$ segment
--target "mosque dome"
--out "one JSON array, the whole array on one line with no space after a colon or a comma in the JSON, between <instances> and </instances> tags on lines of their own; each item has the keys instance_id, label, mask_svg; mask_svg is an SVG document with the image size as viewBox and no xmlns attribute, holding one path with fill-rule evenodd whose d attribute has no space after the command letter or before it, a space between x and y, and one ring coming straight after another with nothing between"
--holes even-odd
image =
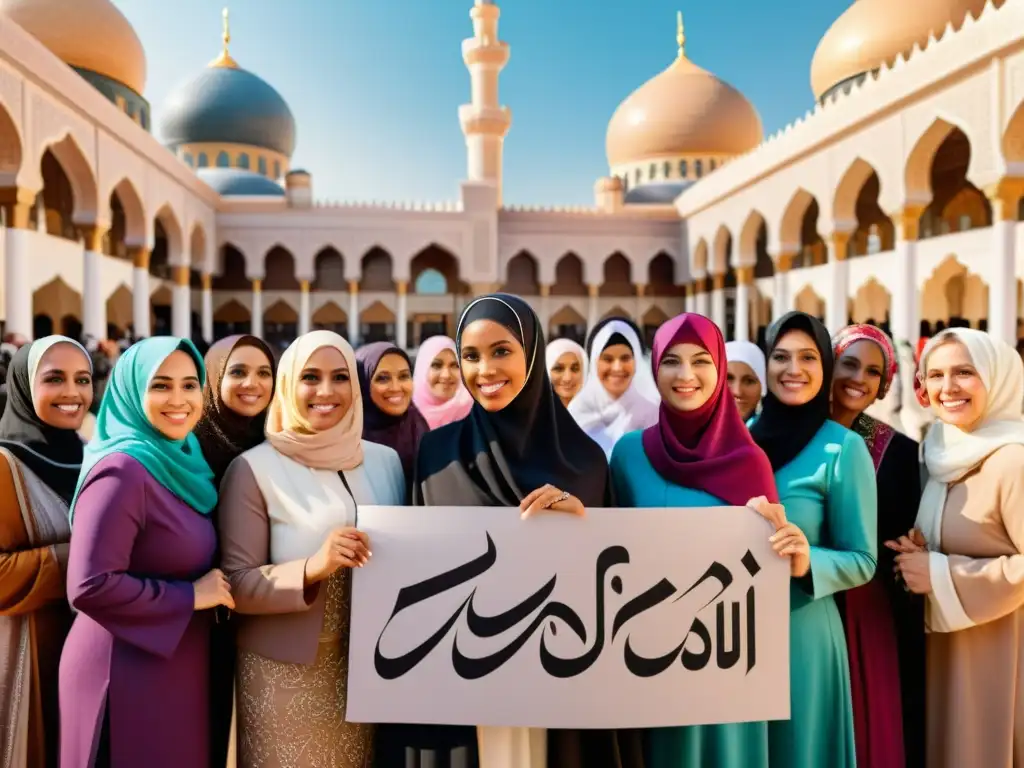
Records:
<instances>
[{"instance_id":1,"label":"mosque dome","mask_svg":"<svg viewBox=\"0 0 1024 768\"><path fill-rule=\"evenodd\" d=\"M72 67L97 74L120 83L141 96L145 87L147 70L145 54L141 42L127 19L110 0L0 0L0 11L35 37L59 58Z\"/></svg>"},{"instance_id":2,"label":"mosque dome","mask_svg":"<svg viewBox=\"0 0 1024 768\"><path fill-rule=\"evenodd\" d=\"M821 99L834 89L879 68L883 63L893 61L899 53L908 53L916 43L923 47L932 33L938 37L949 23L959 29L967 11L977 17L987 0L855 0L827 31L818 44L811 64L811 86L816 98ZM995 5L1002 5L1003 0L998 0Z\"/></svg>"},{"instance_id":3,"label":"mosque dome","mask_svg":"<svg viewBox=\"0 0 1024 768\"><path fill-rule=\"evenodd\" d=\"M737 89L690 61L684 54L684 38L680 19L678 36L679 55L669 67L639 87L620 104L609 123L606 136L606 152L609 166L613 167L652 159L690 154L740 155L758 146L763 138L762 124L756 109Z\"/></svg>"},{"instance_id":4,"label":"mosque dome","mask_svg":"<svg viewBox=\"0 0 1024 768\"><path fill-rule=\"evenodd\" d=\"M283 197L285 192L279 185L270 179L255 172L232 168L205 167L196 170L198 177L223 197L242 196Z\"/></svg>"},{"instance_id":5,"label":"mosque dome","mask_svg":"<svg viewBox=\"0 0 1024 768\"><path fill-rule=\"evenodd\" d=\"M228 53L229 34L225 16L224 49L219 57L197 76L175 88L164 104L160 128L163 142L172 149L193 143L221 143L247 145L278 152L289 158L295 149L296 125L292 112L283 98L272 86L256 75L240 67Z\"/></svg>"}]
</instances>

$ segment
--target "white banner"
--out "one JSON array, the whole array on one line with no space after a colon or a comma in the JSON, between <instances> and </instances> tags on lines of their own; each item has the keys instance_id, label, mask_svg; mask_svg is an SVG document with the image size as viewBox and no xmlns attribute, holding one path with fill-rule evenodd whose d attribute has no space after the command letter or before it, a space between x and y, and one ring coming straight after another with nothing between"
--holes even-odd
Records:
<instances>
[{"instance_id":1,"label":"white banner","mask_svg":"<svg viewBox=\"0 0 1024 768\"><path fill-rule=\"evenodd\" d=\"M522 726L554 728L627 728L784 719L789 718L789 565L770 548L771 525L747 508L663 509L589 509L583 520L564 513L548 513L523 521L517 509L461 507L366 507L359 508L359 527L370 535L372 559L353 576L347 719L354 722Z\"/></svg>"}]
</instances>

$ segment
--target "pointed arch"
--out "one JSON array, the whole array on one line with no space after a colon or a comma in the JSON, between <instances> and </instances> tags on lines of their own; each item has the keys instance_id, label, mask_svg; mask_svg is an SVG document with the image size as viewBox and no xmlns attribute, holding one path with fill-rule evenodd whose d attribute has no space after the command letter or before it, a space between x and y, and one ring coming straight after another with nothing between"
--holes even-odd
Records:
<instances>
[{"instance_id":1,"label":"pointed arch","mask_svg":"<svg viewBox=\"0 0 1024 768\"><path fill-rule=\"evenodd\" d=\"M953 253L937 265L925 282L920 292L921 320L933 323L942 322L949 326L961 325L965 322L977 328L980 322L988 316L989 287L980 276L972 272Z\"/></svg>"},{"instance_id":2,"label":"pointed arch","mask_svg":"<svg viewBox=\"0 0 1024 768\"><path fill-rule=\"evenodd\" d=\"M601 319L616 318L633 318L633 313L618 305L615 305L602 315Z\"/></svg>"},{"instance_id":3,"label":"pointed arch","mask_svg":"<svg viewBox=\"0 0 1024 768\"><path fill-rule=\"evenodd\" d=\"M279 244L275 244L264 256L264 279L263 288L267 290L288 291L297 291L301 288L296 274L295 259L291 251Z\"/></svg>"},{"instance_id":4,"label":"pointed arch","mask_svg":"<svg viewBox=\"0 0 1024 768\"><path fill-rule=\"evenodd\" d=\"M410 279L415 291L419 294L421 285L428 293L461 294L468 294L470 289L460 281L458 260L450 251L436 243L431 243L416 254L410 262ZM421 281L420 276L429 271L440 276L440 280L432 275L430 281Z\"/></svg>"},{"instance_id":5,"label":"pointed arch","mask_svg":"<svg viewBox=\"0 0 1024 768\"><path fill-rule=\"evenodd\" d=\"M904 173L905 193L908 200L923 203L932 199L931 174L934 160L941 146L952 133L958 130L966 136L961 127L942 118L936 118L914 142L905 165Z\"/></svg>"},{"instance_id":6,"label":"pointed arch","mask_svg":"<svg viewBox=\"0 0 1024 768\"><path fill-rule=\"evenodd\" d=\"M1018 176L1024 175L1024 102L1020 102L1008 122L1001 141L1003 155L1007 164L1019 166L1011 170L1011 175Z\"/></svg>"},{"instance_id":7,"label":"pointed arch","mask_svg":"<svg viewBox=\"0 0 1024 768\"><path fill-rule=\"evenodd\" d=\"M663 297L680 295L681 287L676 284L676 266L673 257L664 251L660 251L648 264L647 277L647 293L652 296L659 296Z\"/></svg>"},{"instance_id":8,"label":"pointed arch","mask_svg":"<svg viewBox=\"0 0 1024 768\"><path fill-rule=\"evenodd\" d=\"M0 99L0 188L16 186L17 177L22 168L24 155L22 140L16 124L11 114L4 103Z\"/></svg>"},{"instance_id":9,"label":"pointed arch","mask_svg":"<svg viewBox=\"0 0 1024 768\"><path fill-rule=\"evenodd\" d=\"M334 246L325 246L314 256L314 278L311 284L311 289L321 291L347 291L348 287L345 271L344 257Z\"/></svg>"},{"instance_id":10,"label":"pointed arch","mask_svg":"<svg viewBox=\"0 0 1024 768\"><path fill-rule=\"evenodd\" d=\"M86 224L94 222L98 213L98 192L95 174L85 154L74 136L68 131L61 139L43 145L38 162L41 166L47 152L51 153L59 164L70 185L72 193L72 219L75 224Z\"/></svg>"},{"instance_id":11,"label":"pointed arch","mask_svg":"<svg viewBox=\"0 0 1024 768\"><path fill-rule=\"evenodd\" d=\"M875 277L871 277L857 289L853 300L851 315L854 323L865 323L870 322L877 325L887 323L891 307L891 294Z\"/></svg>"},{"instance_id":12,"label":"pointed arch","mask_svg":"<svg viewBox=\"0 0 1024 768\"><path fill-rule=\"evenodd\" d=\"M837 186L833 202L833 214L837 223L853 223L856 218L856 209L858 198L863 187L872 175L877 175L875 169L861 157L856 157L843 173Z\"/></svg>"},{"instance_id":13,"label":"pointed arch","mask_svg":"<svg viewBox=\"0 0 1024 768\"><path fill-rule=\"evenodd\" d=\"M801 311L823 320L825 315L825 302L823 298L818 295L810 284L806 284L794 297L794 308Z\"/></svg>"},{"instance_id":14,"label":"pointed arch","mask_svg":"<svg viewBox=\"0 0 1024 768\"><path fill-rule=\"evenodd\" d=\"M379 246L374 246L365 253L361 259L361 265L359 291L394 292L395 288L393 273L393 260L390 253Z\"/></svg>"},{"instance_id":15,"label":"pointed arch","mask_svg":"<svg viewBox=\"0 0 1024 768\"><path fill-rule=\"evenodd\" d=\"M563 255L555 265L555 282L551 289L552 295L567 296L587 296L587 288L585 283L583 265L581 260L574 252L568 252Z\"/></svg>"},{"instance_id":16,"label":"pointed arch","mask_svg":"<svg viewBox=\"0 0 1024 768\"><path fill-rule=\"evenodd\" d=\"M244 253L231 243L226 243L221 247L220 268L219 274L215 274L212 283L213 291L249 291L252 287L251 283L246 274L246 259Z\"/></svg>"},{"instance_id":17,"label":"pointed arch","mask_svg":"<svg viewBox=\"0 0 1024 768\"><path fill-rule=\"evenodd\" d=\"M154 236L154 246L150 264L154 266L158 262L165 264L177 265L186 264L183 255L183 228L173 209L169 204L165 204L156 212L155 221L157 228L162 229L165 241L162 259L157 259L158 237Z\"/></svg>"},{"instance_id":18,"label":"pointed arch","mask_svg":"<svg viewBox=\"0 0 1024 768\"><path fill-rule=\"evenodd\" d=\"M606 258L602 266L602 281L599 292L601 296L610 297L624 297L634 295L635 291L632 276L632 266L629 260L623 253L617 251Z\"/></svg>"},{"instance_id":19,"label":"pointed arch","mask_svg":"<svg viewBox=\"0 0 1024 768\"><path fill-rule=\"evenodd\" d=\"M126 246L145 246L147 232L146 213L142 198L133 182L126 176L120 180L112 189L109 202L113 211L115 200L119 204L123 218L123 241ZM115 216L112 216L112 232L116 227Z\"/></svg>"},{"instance_id":20,"label":"pointed arch","mask_svg":"<svg viewBox=\"0 0 1024 768\"><path fill-rule=\"evenodd\" d=\"M203 226L200 222L196 222L193 226L189 238L189 245L190 263L194 270L197 270L201 273L207 271L207 267L209 260L209 256L207 252L208 246L208 241L207 234Z\"/></svg>"},{"instance_id":21,"label":"pointed arch","mask_svg":"<svg viewBox=\"0 0 1024 768\"><path fill-rule=\"evenodd\" d=\"M694 249L692 259L692 274L696 276L703 275L707 275L709 266L708 261L708 246L705 240L701 238Z\"/></svg>"},{"instance_id":22,"label":"pointed arch","mask_svg":"<svg viewBox=\"0 0 1024 768\"><path fill-rule=\"evenodd\" d=\"M733 240L732 235L728 227L723 224L717 229L713 243L711 270L711 274L724 274L729 271Z\"/></svg>"},{"instance_id":23,"label":"pointed arch","mask_svg":"<svg viewBox=\"0 0 1024 768\"><path fill-rule=\"evenodd\" d=\"M765 217L758 210L754 209L748 215L740 231L737 258L737 264L741 266L754 266L757 262L757 250L759 238L766 243L767 237L767 226Z\"/></svg>"},{"instance_id":24,"label":"pointed arch","mask_svg":"<svg viewBox=\"0 0 1024 768\"><path fill-rule=\"evenodd\" d=\"M540 294L539 277L539 266L533 254L526 250L521 250L506 264L506 281L501 290L514 294L524 296L535 296Z\"/></svg>"},{"instance_id":25,"label":"pointed arch","mask_svg":"<svg viewBox=\"0 0 1024 768\"><path fill-rule=\"evenodd\" d=\"M249 309L236 299L230 299L219 307L214 313L213 320L217 323L233 324L248 323L251 321L251 313Z\"/></svg>"}]
</instances>

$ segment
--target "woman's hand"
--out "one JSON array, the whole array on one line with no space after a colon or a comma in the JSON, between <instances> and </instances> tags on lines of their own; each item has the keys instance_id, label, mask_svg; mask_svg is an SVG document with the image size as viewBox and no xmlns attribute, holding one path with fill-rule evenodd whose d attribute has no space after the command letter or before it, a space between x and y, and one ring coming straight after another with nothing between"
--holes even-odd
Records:
<instances>
[{"instance_id":1,"label":"woman's hand","mask_svg":"<svg viewBox=\"0 0 1024 768\"><path fill-rule=\"evenodd\" d=\"M930 566L929 562L930 556L927 551L919 550L920 551L907 552L897 555L895 559L898 573L909 591L915 594L926 595L932 593L932 586L930 578Z\"/></svg>"},{"instance_id":2,"label":"woman's hand","mask_svg":"<svg viewBox=\"0 0 1024 768\"><path fill-rule=\"evenodd\" d=\"M527 495L520 504L521 518L526 519L540 511L547 510L570 513L579 516L585 516L585 509L581 501L576 497L549 484L546 484Z\"/></svg>"},{"instance_id":3,"label":"woman's hand","mask_svg":"<svg viewBox=\"0 0 1024 768\"><path fill-rule=\"evenodd\" d=\"M220 569L213 569L193 583L194 591L194 611L200 611L221 606L234 610L235 604L231 594L230 584L228 580Z\"/></svg>"},{"instance_id":4,"label":"woman's hand","mask_svg":"<svg viewBox=\"0 0 1024 768\"><path fill-rule=\"evenodd\" d=\"M901 537L897 540L886 541L884 546L900 554L927 551L927 544L923 535L919 529L914 528L906 535Z\"/></svg>"},{"instance_id":5,"label":"woman's hand","mask_svg":"<svg viewBox=\"0 0 1024 768\"><path fill-rule=\"evenodd\" d=\"M747 505L771 523L776 530L769 540L774 550L781 556L791 558L791 577L798 578L805 576L810 570L809 543L803 532L797 525L787 522L784 505L769 502L766 497L760 496L749 500Z\"/></svg>"},{"instance_id":6,"label":"woman's hand","mask_svg":"<svg viewBox=\"0 0 1024 768\"><path fill-rule=\"evenodd\" d=\"M305 581L307 585L326 580L340 568L345 567L354 568L363 566L372 554L369 549L369 540L366 534L353 527L339 527L328 533L320 549L305 562Z\"/></svg>"}]
</instances>

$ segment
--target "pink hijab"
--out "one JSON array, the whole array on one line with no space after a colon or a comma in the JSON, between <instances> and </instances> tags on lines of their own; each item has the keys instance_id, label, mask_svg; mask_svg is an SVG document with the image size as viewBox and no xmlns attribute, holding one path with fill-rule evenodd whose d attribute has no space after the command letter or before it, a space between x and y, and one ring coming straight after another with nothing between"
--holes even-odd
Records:
<instances>
[{"instance_id":1,"label":"pink hijab","mask_svg":"<svg viewBox=\"0 0 1024 768\"><path fill-rule=\"evenodd\" d=\"M432 429L463 419L470 413L474 400L459 377L455 394L447 400L442 399L433 394L428 381L431 364L443 350L450 350L458 358L455 343L452 339L445 336L438 335L426 339L421 345L416 356L413 375L414 381L413 402Z\"/></svg>"},{"instance_id":2,"label":"pink hijab","mask_svg":"<svg viewBox=\"0 0 1024 768\"><path fill-rule=\"evenodd\" d=\"M268 410L265 430L267 439L278 452L310 468L338 471L354 469L363 463L362 435L363 427L363 410L361 390L357 381L357 366L353 349L343 337L330 331L318 330L300 336L287 349L279 362L275 392ZM352 389L352 402L348 411L338 424L327 430L316 432L311 427L298 403L296 389L302 372L313 353L324 347L333 347L342 353L350 372Z\"/></svg>"}]
</instances>

